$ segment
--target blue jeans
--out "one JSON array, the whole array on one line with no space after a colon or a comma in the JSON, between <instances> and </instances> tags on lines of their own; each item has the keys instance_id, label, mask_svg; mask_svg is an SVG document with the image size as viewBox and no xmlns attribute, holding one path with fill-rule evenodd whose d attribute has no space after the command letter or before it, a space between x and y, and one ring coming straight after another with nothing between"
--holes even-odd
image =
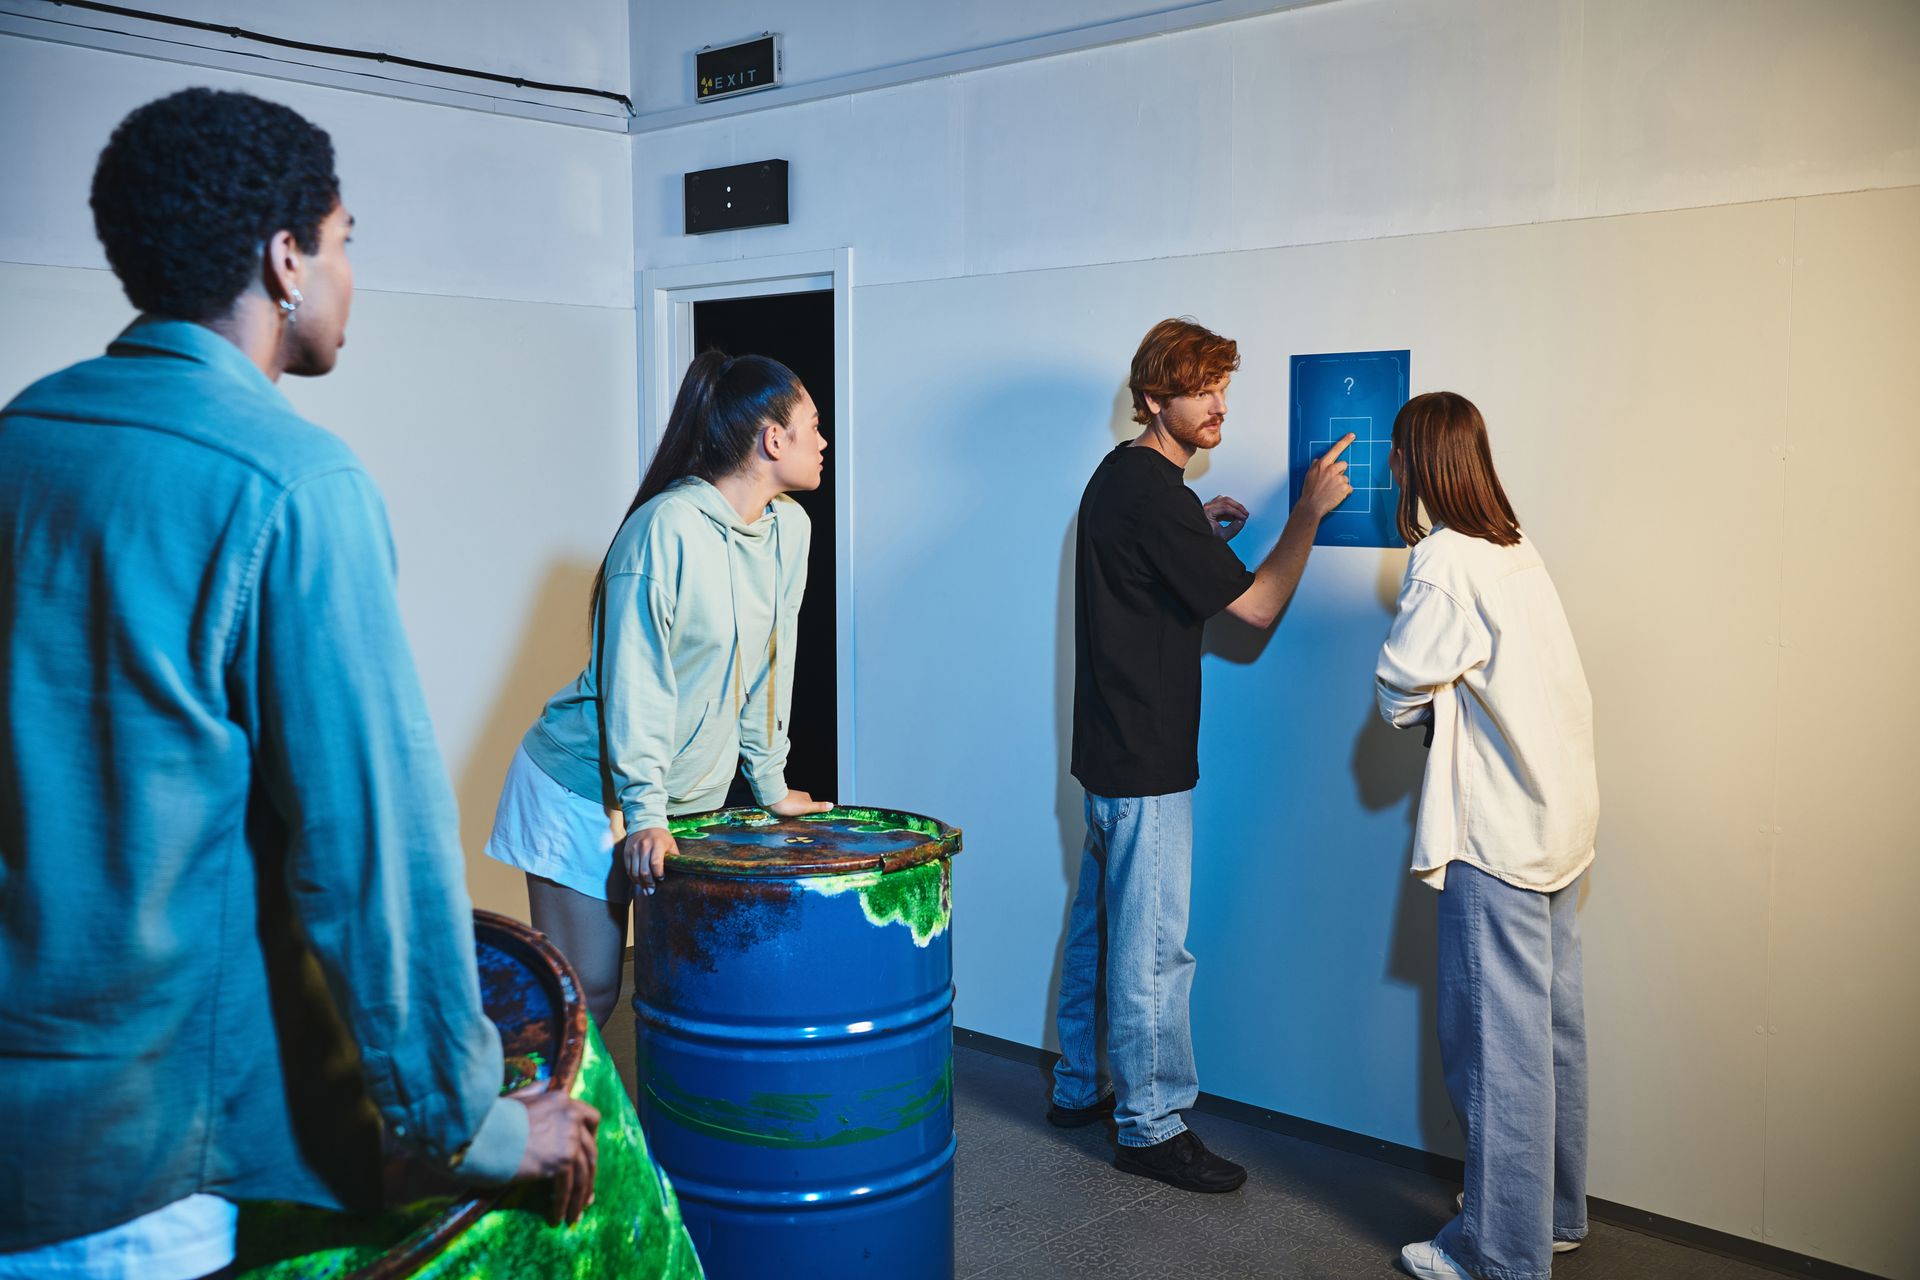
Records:
<instances>
[{"instance_id":1,"label":"blue jeans","mask_svg":"<svg viewBox=\"0 0 1920 1280\"><path fill-rule=\"evenodd\" d=\"M1176 1136L1187 1128L1178 1113L1194 1103L1199 1093L1188 1014L1195 959L1186 949L1192 854L1192 790L1158 796L1113 798L1085 795L1087 831L1077 888L1069 918L1056 1022L1062 1055L1054 1073L1053 1100L1062 1107L1091 1107L1109 1092L1100 1064L1096 1006L1104 978L1108 1063L1117 1095L1115 1119L1121 1144L1146 1147Z\"/></svg>"},{"instance_id":2,"label":"blue jeans","mask_svg":"<svg viewBox=\"0 0 1920 1280\"><path fill-rule=\"evenodd\" d=\"M1465 1207L1438 1234L1435 1243L1476 1276L1497 1280L1539 1280L1550 1274L1552 1240L1581 1240L1587 1235L1586 1190L1588 1087L1577 898L1579 881L1551 894L1520 889L1457 860L1449 865L1438 913L1439 1026L1445 1082L1466 1136Z\"/></svg>"}]
</instances>

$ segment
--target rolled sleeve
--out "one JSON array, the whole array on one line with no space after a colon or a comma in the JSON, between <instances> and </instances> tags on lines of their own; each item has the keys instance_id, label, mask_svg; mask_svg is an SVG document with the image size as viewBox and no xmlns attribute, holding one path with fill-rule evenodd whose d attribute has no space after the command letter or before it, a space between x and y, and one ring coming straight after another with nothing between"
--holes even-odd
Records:
<instances>
[{"instance_id":1,"label":"rolled sleeve","mask_svg":"<svg viewBox=\"0 0 1920 1280\"><path fill-rule=\"evenodd\" d=\"M1431 718L1435 691L1452 685L1468 671L1486 662L1491 655L1491 636L1479 618L1438 587L1419 579L1409 579L1402 591L1396 615L1376 668L1376 700L1381 717L1397 728L1413 727Z\"/></svg>"},{"instance_id":2,"label":"rolled sleeve","mask_svg":"<svg viewBox=\"0 0 1920 1280\"><path fill-rule=\"evenodd\" d=\"M512 1180L523 1158L529 1137L530 1121L527 1108L516 1100L498 1097L460 1159L457 1172L463 1181L480 1186L502 1185Z\"/></svg>"}]
</instances>

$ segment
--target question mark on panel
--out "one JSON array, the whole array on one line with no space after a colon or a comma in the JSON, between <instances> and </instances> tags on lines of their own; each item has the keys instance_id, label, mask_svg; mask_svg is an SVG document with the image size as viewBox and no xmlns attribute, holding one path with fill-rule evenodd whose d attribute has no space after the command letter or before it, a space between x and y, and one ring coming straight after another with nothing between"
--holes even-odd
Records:
<instances>
[{"instance_id":1,"label":"question mark on panel","mask_svg":"<svg viewBox=\"0 0 1920 1280\"><path fill-rule=\"evenodd\" d=\"M1355 381L1353 377L1349 376L1344 379L1346 387L1347 394L1351 395Z\"/></svg>"}]
</instances>

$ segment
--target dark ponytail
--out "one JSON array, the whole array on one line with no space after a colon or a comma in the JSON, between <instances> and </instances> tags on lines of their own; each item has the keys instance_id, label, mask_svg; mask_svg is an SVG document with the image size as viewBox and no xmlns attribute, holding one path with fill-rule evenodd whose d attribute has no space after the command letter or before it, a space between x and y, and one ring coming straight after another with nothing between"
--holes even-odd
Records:
<instances>
[{"instance_id":1,"label":"dark ponytail","mask_svg":"<svg viewBox=\"0 0 1920 1280\"><path fill-rule=\"evenodd\" d=\"M662 437L621 525L640 507L682 479L693 477L712 482L735 471L748 460L763 428L768 424L785 425L799 403L804 390L798 378L783 363L756 354L732 358L711 347L694 359L683 380ZM597 613L604 588L605 557L591 592L589 623Z\"/></svg>"}]
</instances>

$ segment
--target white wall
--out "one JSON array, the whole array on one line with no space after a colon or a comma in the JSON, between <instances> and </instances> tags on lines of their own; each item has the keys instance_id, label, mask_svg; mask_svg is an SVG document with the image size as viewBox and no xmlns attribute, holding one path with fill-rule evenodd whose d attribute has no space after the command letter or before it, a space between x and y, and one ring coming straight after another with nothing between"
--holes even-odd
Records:
<instances>
[{"instance_id":1,"label":"white wall","mask_svg":"<svg viewBox=\"0 0 1920 1280\"><path fill-rule=\"evenodd\" d=\"M595 131L245 76L35 40L0 37L0 150L11 179L0 186L0 261L105 268L105 257L94 235L86 201L94 164L114 126L133 106L189 85L244 89L299 109L332 135L344 200L357 218L354 251L357 284L366 289L632 308L628 141Z\"/></svg>"},{"instance_id":2,"label":"white wall","mask_svg":"<svg viewBox=\"0 0 1920 1280\"><path fill-rule=\"evenodd\" d=\"M850 244L860 248L860 280L881 283L1500 225L1913 184L1920 171L1920 8L1905 0L1721 2L1456 0L1342 2L1055 58L635 136L634 206L641 265L654 267ZM772 157L791 160L793 225L696 237L683 236L681 175L687 170Z\"/></svg>"},{"instance_id":3,"label":"white wall","mask_svg":"<svg viewBox=\"0 0 1920 1280\"><path fill-rule=\"evenodd\" d=\"M624 0L568 0L564 6L533 6L517 0L408 0L402 7L382 0L330 0L322 5L290 0L154 0L130 7L159 15L236 27L254 33L325 46L391 54L427 62L559 84L625 92L628 78L628 6ZM126 16L67 9L45 13L47 20L154 36L181 47L151 51L156 58L195 57L192 47L242 49L264 57L343 67L324 56ZM403 78L420 73L389 64L378 73ZM25 13L53 10L48 4L13 6Z\"/></svg>"},{"instance_id":4,"label":"white wall","mask_svg":"<svg viewBox=\"0 0 1920 1280\"><path fill-rule=\"evenodd\" d=\"M408 0L402 11L384 0L331 0L321 6L297 0L169 0L144 7L154 12L229 25L313 43L399 54L421 60L565 84L623 91L629 73L627 42L628 5L621 0L568 0L564 7L534 6L519 0Z\"/></svg>"},{"instance_id":5,"label":"white wall","mask_svg":"<svg viewBox=\"0 0 1920 1280\"><path fill-rule=\"evenodd\" d=\"M622 0L575 0L560 11L506 0L425 0L397 7L358 0L303 7L280 0L244 4L180 0L119 14L85 10L43 0L0 0L0 33L225 71L254 79L272 79L344 89L357 95L386 96L616 132L629 127L627 9Z\"/></svg>"},{"instance_id":6,"label":"white wall","mask_svg":"<svg viewBox=\"0 0 1920 1280\"><path fill-rule=\"evenodd\" d=\"M507 760L546 695L572 677L585 655L584 602L592 574L635 483L637 456L629 144L624 136L0 35L0 270L0 401L39 375L99 352L132 315L93 238L86 198L93 164L113 125L134 106L192 83L245 90L289 104L332 133L346 202L355 214L356 303L340 367L326 379L282 381L297 408L349 440L384 491L397 537L403 611L460 806L472 888L480 905L525 915L521 879L479 856Z\"/></svg>"},{"instance_id":7,"label":"white wall","mask_svg":"<svg viewBox=\"0 0 1920 1280\"><path fill-rule=\"evenodd\" d=\"M924 809L968 829L956 876L959 1022L1025 1043L1047 1043L1058 942L1079 838L1078 789L1064 774L1071 665L1069 523L1085 475L1125 430L1125 362L1152 320L1187 311L1243 340L1227 443L1194 474L1201 493L1235 492L1260 513L1240 541L1248 558L1269 547L1284 516L1285 356L1301 352L1411 346L1415 390L1456 386L1487 409L1503 472L1567 599L1599 705L1604 840L1584 910L1595 1071L1595 1195L1885 1274L1912 1275L1904 1190L1920 1181L1920 1125L1907 1088L1920 1042L1920 951L1897 917L1920 883L1897 813L1916 695L1880 672L1919 617L1895 560L1843 546L1898 546L1920 394L1910 353L1920 337L1920 10L1909 4L1344 1L1221 27L636 135L634 208L642 267L853 246L857 692L861 802ZM1201 960L1194 1012L1205 1088L1428 1150L1458 1151L1432 1033L1433 900L1404 874L1420 750L1371 719L1369 675L1404 560L1395 554L1320 552L1292 610L1267 643L1224 625L1209 640L1192 946ZM793 224L702 238L680 235L679 173L767 155L793 162ZM1849 469L1860 456L1886 459L1857 503Z\"/></svg>"},{"instance_id":8,"label":"white wall","mask_svg":"<svg viewBox=\"0 0 1920 1280\"><path fill-rule=\"evenodd\" d=\"M670 0L634 0L631 23L635 107L642 116L693 104L694 54L704 46L732 44L770 31L783 35L783 84L797 86L1046 36L1197 6L1160 0L971 0L967 4L858 0L799 8L779 0L706 0L697 6Z\"/></svg>"}]
</instances>

